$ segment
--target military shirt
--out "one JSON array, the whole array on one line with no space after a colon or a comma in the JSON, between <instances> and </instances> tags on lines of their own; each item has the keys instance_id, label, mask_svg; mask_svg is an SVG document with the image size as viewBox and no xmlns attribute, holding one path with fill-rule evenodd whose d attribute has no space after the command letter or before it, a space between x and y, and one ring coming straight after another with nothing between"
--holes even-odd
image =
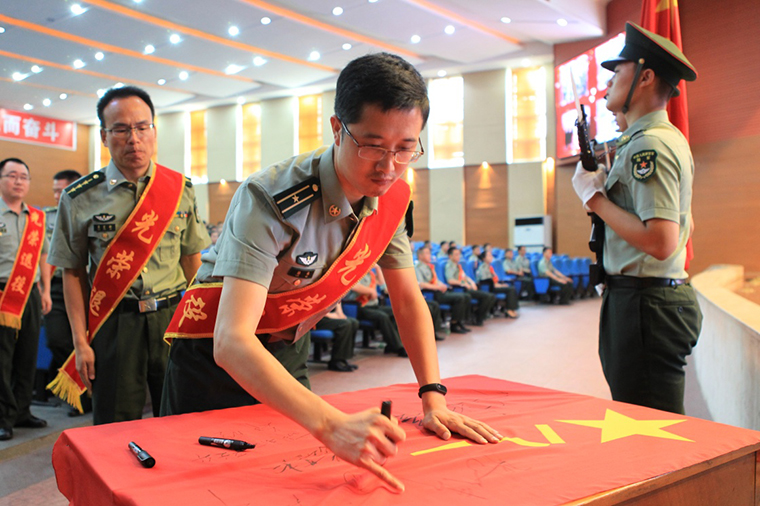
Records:
<instances>
[{"instance_id":1,"label":"military shirt","mask_svg":"<svg viewBox=\"0 0 760 506\"><path fill-rule=\"evenodd\" d=\"M57 217L57 206L50 206L42 209L45 214L46 218L46 227L45 234L48 242L52 242L52 237ZM62 278L62 269L56 268L53 272L52 277L57 278Z\"/></svg>"},{"instance_id":2,"label":"military shirt","mask_svg":"<svg viewBox=\"0 0 760 506\"><path fill-rule=\"evenodd\" d=\"M369 272L359 280L357 284L367 287L371 287L372 283L372 278ZM350 301L356 300L361 295L351 289L345 298L345 300ZM378 306L380 301L377 299L373 299L371 300L367 300L364 305L369 307Z\"/></svg>"},{"instance_id":3,"label":"military shirt","mask_svg":"<svg viewBox=\"0 0 760 506\"><path fill-rule=\"evenodd\" d=\"M676 222L679 226L678 244L674 253L664 261L660 261L629 244L608 226L605 230L604 261L605 272L612 275L625 275L637 277L658 277L682 279L687 277L684 267L686 255L685 247L689 236L694 165L688 142L679 130L669 122L667 112L663 110L651 113L639 119L626 130L619 140L616 157L606 183L607 195L612 202L644 221L655 218Z\"/></svg>"},{"instance_id":4,"label":"military shirt","mask_svg":"<svg viewBox=\"0 0 760 506\"><path fill-rule=\"evenodd\" d=\"M476 273L476 277L478 282L488 280L493 280L494 275L491 271L490 266L487 262L482 262L478 267Z\"/></svg>"},{"instance_id":5,"label":"military shirt","mask_svg":"<svg viewBox=\"0 0 760 506\"><path fill-rule=\"evenodd\" d=\"M525 256L519 255L515 258L516 265L522 269L524 271L529 272L531 271L530 264L530 260L528 260Z\"/></svg>"},{"instance_id":6,"label":"military shirt","mask_svg":"<svg viewBox=\"0 0 760 506\"><path fill-rule=\"evenodd\" d=\"M554 274L559 274L559 272L556 268L551 262L547 262L545 258L542 257L538 263L537 268L538 275L543 277L547 276L547 272L550 272Z\"/></svg>"},{"instance_id":7,"label":"military shirt","mask_svg":"<svg viewBox=\"0 0 760 506\"><path fill-rule=\"evenodd\" d=\"M29 213L29 209L27 205L22 202L22 212L20 215L9 208L4 200L0 197L0 283L6 283L12 271L26 223ZM47 237L44 237L41 254L48 254L48 242ZM35 282L40 281L40 268L36 270Z\"/></svg>"},{"instance_id":8,"label":"military shirt","mask_svg":"<svg viewBox=\"0 0 760 506\"><path fill-rule=\"evenodd\" d=\"M505 273L509 273L510 271L514 272L518 272L524 270L517 259L513 259L511 260L505 257L502 263Z\"/></svg>"},{"instance_id":9,"label":"military shirt","mask_svg":"<svg viewBox=\"0 0 760 506\"><path fill-rule=\"evenodd\" d=\"M198 273L198 280L203 281L229 276L253 282L266 287L270 293L279 293L304 287L318 280L335 261L348 243L359 220L378 211L378 198L365 196L360 213L355 214L340 185L333 162L333 147L329 146L280 162L250 176L237 190L230 205L222 234L210 251L202 255L202 265ZM403 219L378 263L384 269L413 268L411 245L407 237ZM311 316L294 328L272 335L270 339L292 340L299 338L324 315L320 313Z\"/></svg>"},{"instance_id":10,"label":"military shirt","mask_svg":"<svg viewBox=\"0 0 760 506\"><path fill-rule=\"evenodd\" d=\"M415 271L416 277L419 283L433 283L438 281L434 271L427 263L420 261L419 260L415 266Z\"/></svg>"},{"instance_id":11,"label":"military shirt","mask_svg":"<svg viewBox=\"0 0 760 506\"><path fill-rule=\"evenodd\" d=\"M153 174L154 166L152 161L146 174L135 184L127 180L111 160L107 167L86 176L73 183L62 193L48 262L59 267L76 269L89 267L89 277L92 284L98 266L107 248L134 209ZM198 253L211 242L205 228L197 214L194 189L186 182L175 216L142 272L132 285L124 297L130 299L146 299L170 295L185 288L186 282L180 263L180 257Z\"/></svg>"},{"instance_id":12,"label":"military shirt","mask_svg":"<svg viewBox=\"0 0 760 506\"><path fill-rule=\"evenodd\" d=\"M450 260L446 262L445 268L446 282L448 283L453 280L454 281L464 281L467 277L463 270L459 264ZM460 279L460 271L462 276Z\"/></svg>"}]
</instances>

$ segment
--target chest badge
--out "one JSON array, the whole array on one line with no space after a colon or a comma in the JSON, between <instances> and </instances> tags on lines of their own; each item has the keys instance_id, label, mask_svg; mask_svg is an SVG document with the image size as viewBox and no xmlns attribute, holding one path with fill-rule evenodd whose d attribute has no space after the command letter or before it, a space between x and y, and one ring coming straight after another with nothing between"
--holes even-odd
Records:
<instances>
[{"instance_id":1,"label":"chest badge","mask_svg":"<svg viewBox=\"0 0 760 506\"><path fill-rule=\"evenodd\" d=\"M329 208L328 213L329 211L330 216L335 217L339 216L341 213L341 209L336 205L331 205Z\"/></svg>"},{"instance_id":2,"label":"chest badge","mask_svg":"<svg viewBox=\"0 0 760 506\"><path fill-rule=\"evenodd\" d=\"M632 168L632 175L635 180L643 182L653 176L656 170L656 163L657 153L653 150L645 150L633 154L631 158Z\"/></svg>"},{"instance_id":3,"label":"chest badge","mask_svg":"<svg viewBox=\"0 0 760 506\"><path fill-rule=\"evenodd\" d=\"M106 213L100 213L102 214L94 215L93 217L93 221L97 223L107 223L112 221L115 219L115 215Z\"/></svg>"},{"instance_id":4,"label":"chest badge","mask_svg":"<svg viewBox=\"0 0 760 506\"><path fill-rule=\"evenodd\" d=\"M306 266L310 266L315 263L318 257L318 254L313 252L307 252L297 256L295 261L300 265Z\"/></svg>"}]
</instances>

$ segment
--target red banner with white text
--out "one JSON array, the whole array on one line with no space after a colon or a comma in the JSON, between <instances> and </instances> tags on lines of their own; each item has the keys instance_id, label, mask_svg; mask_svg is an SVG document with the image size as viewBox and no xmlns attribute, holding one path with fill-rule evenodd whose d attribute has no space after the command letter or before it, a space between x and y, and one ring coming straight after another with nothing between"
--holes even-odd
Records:
<instances>
[{"instance_id":1,"label":"red banner with white text","mask_svg":"<svg viewBox=\"0 0 760 506\"><path fill-rule=\"evenodd\" d=\"M28 143L68 150L75 151L77 146L76 131L77 124L73 122L50 118L8 109L0 108L0 140Z\"/></svg>"}]
</instances>

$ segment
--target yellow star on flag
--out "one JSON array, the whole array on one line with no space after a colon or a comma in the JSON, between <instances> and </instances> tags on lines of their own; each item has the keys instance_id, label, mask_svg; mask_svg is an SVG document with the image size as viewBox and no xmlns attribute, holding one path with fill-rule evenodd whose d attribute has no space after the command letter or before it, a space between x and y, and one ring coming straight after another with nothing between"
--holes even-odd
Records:
<instances>
[{"instance_id":1,"label":"yellow star on flag","mask_svg":"<svg viewBox=\"0 0 760 506\"><path fill-rule=\"evenodd\" d=\"M673 7L678 7L678 1L676 0L660 0L657 5L655 11L656 12L661 12L665 10L667 10Z\"/></svg>"},{"instance_id":2,"label":"yellow star on flag","mask_svg":"<svg viewBox=\"0 0 760 506\"><path fill-rule=\"evenodd\" d=\"M602 429L601 438L602 443L635 435L641 435L667 439L694 442L691 440L663 430L663 428L686 421L685 419L677 420L637 420L621 414L607 408L604 420L556 420L560 422Z\"/></svg>"}]
</instances>

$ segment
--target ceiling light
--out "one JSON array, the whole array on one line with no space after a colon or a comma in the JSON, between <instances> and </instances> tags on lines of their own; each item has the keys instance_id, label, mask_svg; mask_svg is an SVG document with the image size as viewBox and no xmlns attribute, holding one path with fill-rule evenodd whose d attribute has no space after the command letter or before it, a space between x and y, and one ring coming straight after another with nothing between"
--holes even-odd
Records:
<instances>
[{"instance_id":1,"label":"ceiling light","mask_svg":"<svg viewBox=\"0 0 760 506\"><path fill-rule=\"evenodd\" d=\"M262 17L260 21L262 25L267 25L271 23L271 18L267 17Z\"/></svg>"},{"instance_id":2,"label":"ceiling light","mask_svg":"<svg viewBox=\"0 0 760 506\"><path fill-rule=\"evenodd\" d=\"M568 22L564 18L560 18L558 19L557 20L557 24L560 26L567 26Z\"/></svg>"},{"instance_id":3,"label":"ceiling light","mask_svg":"<svg viewBox=\"0 0 760 506\"><path fill-rule=\"evenodd\" d=\"M49 98L44 98L42 102L45 107L51 107L49 106L53 103L52 102Z\"/></svg>"},{"instance_id":4,"label":"ceiling light","mask_svg":"<svg viewBox=\"0 0 760 506\"><path fill-rule=\"evenodd\" d=\"M524 67L526 67L530 66L531 60L528 58L523 58L521 61L521 65Z\"/></svg>"},{"instance_id":5,"label":"ceiling light","mask_svg":"<svg viewBox=\"0 0 760 506\"><path fill-rule=\"evenodd\" d=\"M69 96L65 93L61 93L59 96L59 99L62 100L66 100L68 97Z\"/></svg>"},{"instance_id":6,"label":"ceiling light","mask_svg":"<svg viewBox=\"0 0 760 506\"><path fill-rule=\"evenodd\" d=\"M501 18L500 21L505 24L508 24L512 22L512 19L508 17L505 16Z\"/></svg>"},{"instance_id":7,"label":"ceiling light","mask_svg":"<svg viewBox=\"0 0 760 506\"><path fill-rule=\"evenodd\" d=\"M103 97L107 90L102 88L100 89L98 89L97 92L98 97L101 98Z\"/></svg>"},{"instance_id":8,"label":"ceiling light","mask_svg":"<svg viewBox=\"0 0 760 506\"><path fill-rule=\"evenodd\" d=\"M43 68L37 65L33 65L31 68L31 71L36 74L42 72Z\"/></svg>"},{"instance_id":9,"label":"ceiling light","mask_svg":"<svg viewBox=\"0 0 760 506\"><path fill-rule=\"evenodd\" d=\"M144 54L151 54L155 52L155 48L153 45L149 44L145 46L144 50Z\"/></svg>"},{"instance_id":10,"label":"ceiling light","mask_svg":"<svg viewBox=\"0 0 760 506\"><path fill-rule=\"evenodd\" d=\"M412 35L410 41L411 39L411 43L416 44L420 42L421 41L421 37L418 35Z\"/></svg>"},{"instance_id":11,"label":"ceiling light","mask_svg":"<svg viewBox=\"0 0 760 506\"><path fill-rule=\"evenodd\" d=\"M166 79L160 78L157 82L158 85L162 86L166 83Z\"/></svg>"},{"instance_id":12,"label":"ceiling light","mask_svg":"<svg viewBox=\"0 0 760 506\"><path fill-rule=\"evenodd\" d=\"M104 53L102 52L98 52L94 55L96 60L101 61L104 59Z\"/></svg>"},{"instance_id":13,"label":"ceiling light","mask_svg":"<svg viewBox=\"0 0 760 506\"><path fill-rule=\"evenodd\" d=\"M181 35L174 33L176 34L172 34L169 39L172 44L178 44L182 40L180 36Z\"/></svg>"},{"instance_id":14,"label":"ceiling light","mask_svg":"<svg viewBox=\"0 0 760 506\"><path fill-rule=\"evenodd\" d=\"M346 50L350 50L352 48L352 44L348 43L344 43L342 46L342 49L348 51Z\"/></svg>"},{"instance_id":15,"label":"ceiling light","mask_svg":"<svg viewBox=\"0 0 760 506\"><path fill-rule=\"evenodd\" d=\"M5 28L1 26L0 27L0 34L5 33Z\"/></svg>"},{"instance_id":16,"label":"ceiling light","mask_svg":"<svg viewBox=\"0 0 760 506\"><path fill-rule=\"evenodd\" d=\"M85 66L85 63L80 59L78 59L73 62L73 67L77 69L79 69Z\"/></svg>"},{"instance_id":17,"label":"ceiling light","mask_svg":"<svg viewBox=\"0 0 760 506\"><path fill-rule=\"evenodd\" d=\"M239 65L234 64L230 64L225 68L224 72L229 75L236 74L242 70L244 69L244 67Z\"/></svg>"},{"instance_id":18,"label":"ceiling light","mask_svg":"<svg viewBox=\"0 0 760 506\"><path fill-rule=\"evenodd\" d=\"M437 73L438 77L445 77L447 74L448 73L444 70L439 70Z\"/></svg>"},{"instance_id":19,"label":"ceiling light","mask_svg":"<svg viewBox=\"0 0 760 506\"><path fill-rule=\"evenodd\" d=\"M237 98L237 104L242 105L246 102L246 101L245 97L241 96Z\"/></svg>"},{"instance_id":20,"label":"ceiling light","mask_svg":"<svg viewBox=\"0 0 760 506\"><path fill-rule=\"evenodd\" d=\"M120 88L124 87L124 83L120 82L118 82L112 87L115 88Z\"/></svg>"},{"instance_id":21,"label":"ceiling light","mask_svg":"<svg viewBox=\"0 0 760 506\"><path fill-rule=\"evenodd\" d=\"M263 65L268 62L267 61L266 59L260 56L257 56L253 58L253 64L258 67Z\"/></svg>"},{"instance_id":22,"label":"ceiling light","mask_svg":"<svg viewBox=\"0 0 760 506\"><path fill-rule=\"evenodd\" d=\"M308 60L311 61L315 61L319 60L321 56L319 52L317 51L312 51L309 55Z\"/></svg>"},{"instance_id":23,"label":"ceiling light","mask_svg":"<svg viewBox=\"0 0 760 506\"><path fill-rule=\"evenodd\" d=\"M228 29L228 34L233 37L239 35L240 31L238 27L236 26L230 26Z\"/></svg>"},{"instance_id":24,"label":"ceiling light","mask_svg":"<svg viewBox=\"0 0 760 506\"><path fill-rule=\"evenodd\" d=\"M179 78L184 81L188 79L189 77L189 73L186 71L181 71L179 74Z\"/></svg>"},{"instance_id":25,"label":"ceiling light","mask_svg":"<svg viewBox=\"0 0 760 506\"><path fill-rule=\"evenodd\" d=\"M24 110L28 111L33 109L33 105L28 103L27 103L23 105Z\"/></svg>"},{"instance_id":26,"label":"ceiling light","mask_svg":"<svg viewBox=\"0 0 760 506\"><path fill-rule=\"evenodd\" d=\"M342 7L335 7L334 9L333 7L332 14L335 16L339 16L344 12Z\"/></svg>"},{"instance_id":27,"label":"ceiling light","mask_svg":"<svg viewBox=\"0 0 760 506\"><path fill-rule=\"evenodd\" d=\"M445 27L444 31L447 35L451 35L455 33L455 28L453 25L449 25Z\"/></svg>"},{"instance_id":28,"label":"ceiling light","mask_svg":"<svg viewBox=\"0 0 760 506\"><path fill-rule=\"evenodd\" d=\"M368 0L369 3L375 3L379 0Z\"/></svg>"},{"instance_id":29,"label":"ceiling light","mask_svg":"<svg viewBox=\"0 0 760 506\"><path fill-rule=\"evenodd\" d=\"M15 81L20 81L26 78L29 75L19 72L14 72L12 75L12 79Z\"/></svg>"},{"instance_id":30,"label":"ceiling light","mask_svg":"<svg viewBox=\"0 0 760 506\"><path fill-rule=\"evenodd\" d=\"M73 4L70 8L71 11L75 16L83 14L87 9L83 8L80 4Z\"/></svg>"},{"instance_id":31,"label":"ceiling light","mask_svg":"<svg viewBox=\"0 0 760 506\"><path fill-rule=\"evenodd\" d=\"M134 3L138 3L138 4L142 3L143 0L133 0Z\"/></svg>"}]
</instances>

